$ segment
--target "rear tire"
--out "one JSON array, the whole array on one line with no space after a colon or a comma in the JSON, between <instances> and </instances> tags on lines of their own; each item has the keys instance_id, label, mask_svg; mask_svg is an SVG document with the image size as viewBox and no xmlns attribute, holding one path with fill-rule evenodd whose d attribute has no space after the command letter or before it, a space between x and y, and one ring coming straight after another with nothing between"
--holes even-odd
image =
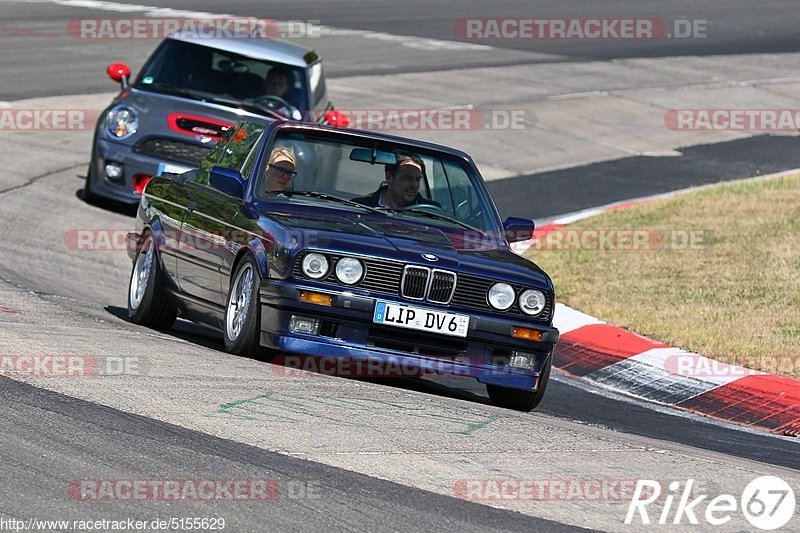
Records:
<instances>
[{"instance_id":1,"label":"rear tire","mask_svg":"<svg viewBox=\"0 0 800 533\"><path fill-rule=\"evenodd\" d=\"M160 269L156 243L151 233L147 232L143 234L142 243L139 247L133 265L128 294L128 316L134 323L160 330L169 329L174 323L177 317L177 311L164 290L164 276Z\"/></svg>"},{"instance_id":2,"label":"rear tire","mask_svg":"<svg viewBox=\"0 0 800 533\"><path fill-rule=\"evenodd\" d=\"M261 278L258 266L254 257L249 253L237 265L228 293L223 328L225 347L229 353L250 357L256 357L260 351L260 290Z\"/></svg>"},{"instance_id":3,"label":"rear tire","mask_svg":"<svg viewBox=\"0 0 800 533\"><path fill-rule=\"evenodd\" d=\"M539 404L544 396L550 373L552 362L552 354L548 359L542 371L539 382L539 388L535 391L530 391L510 388L493 385L487 385L487 392L493 404L500 407L522 411L529 412L535 409Z\"/></svg>"}]
</instances>

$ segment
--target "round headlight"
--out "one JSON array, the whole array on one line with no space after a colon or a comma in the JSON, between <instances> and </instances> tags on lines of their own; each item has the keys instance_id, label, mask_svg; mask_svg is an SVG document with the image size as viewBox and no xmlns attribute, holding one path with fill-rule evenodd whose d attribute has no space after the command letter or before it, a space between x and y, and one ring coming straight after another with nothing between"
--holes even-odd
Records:
<instances>
[{"instance_id":1,"label":"round headlight","mask_svg":"<svg viewBox=\"0 0 800 533\"><path fill-rule=\"evenodd\" d=\"M525 313L529 315L538 315L543 311L546 305L546 296L541 290L525 290L519 298L519 308Z\"/></svg>"},{"instance_id":2,"label":"round headlight","mask_svg":"<svg viewBox=\"0 0 800 533\"><path fill-rule=\"evenodd\" d=\"M106 127L108 132L115 137L122 139L130 136L137 132L138 124L138 115L134 109L125 105L118 105L109 111L106 117Z\"/></svg>"},{"instance_id":3,"label":"round headlight","mask_svg":"<svg viewBox=\"0 0 800 533\"><path fill-rule=\"evenodd\" d=\"M515 298L515 291L511 285L504 283L495 283L490 289L488 295L488 302L495 308L501 310L505 310L511 307Z\"/></svg>"},{"instance_id":4,"label":"round headlight","mask_svg":"<svg viewBox=\"0 0 800 533\"><path fill-rule=\"evenodd\" d=\"M357 283L361 278L364 272L363 264L358 259L346 257L341 259L337 262L335 270L337 278L343 283L349 285Z\"/></svg>"},{"instance_id":5,"label":"round headlight","mask_svg":"<svg viewBox=\"0 0 800 533\"><path fill-rule=\"evenodd\" d=\"M323 255L318 253L310 253L304 257L302 264L303 273L307 276L313 279L319 279L323 277L328 273L329 265L327 258Z\"/></svg>"}]
</instances>

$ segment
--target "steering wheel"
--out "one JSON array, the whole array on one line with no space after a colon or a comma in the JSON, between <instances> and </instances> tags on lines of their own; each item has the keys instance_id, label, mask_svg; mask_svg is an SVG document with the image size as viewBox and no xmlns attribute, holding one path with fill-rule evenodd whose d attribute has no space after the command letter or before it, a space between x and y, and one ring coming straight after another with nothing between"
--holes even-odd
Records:
<instances>
[{"instance_id":1,"label":"steering wheel","mask_svg":"<svg viewBox=\"0 0 800 533\"><path fill-rule=\"evenodd\" d=\"M410 208L419 209L433 209L444 213L444 209L439 205L431 203L418 203L407 206Z\"/></svg>"},{"instance_id":2,"label":"steering wheel","mask_svg":"<svg viewBox=\"0 0 800 533\"><path fill-rule=\"evenodd\" d=\"M279 96L273 95L263 95L252 100L256 105L260 105L272 110L288 118L291 118L296 108Z\"/></svg>"}]
</instances>

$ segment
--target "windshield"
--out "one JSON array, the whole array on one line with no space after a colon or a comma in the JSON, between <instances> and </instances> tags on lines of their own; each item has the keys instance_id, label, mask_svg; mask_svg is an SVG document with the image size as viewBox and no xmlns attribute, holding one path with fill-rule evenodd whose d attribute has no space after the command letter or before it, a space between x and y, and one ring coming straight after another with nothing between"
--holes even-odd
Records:
<instances>
[{"instance_id":1,"label":"windshield","mask_svg":"<svg viewBox=\"0 0 800 533\"><path fill-rule=\"evenodd\" d=\"M174 40L167 40L160 47L140 74L135 85L137 89L177 94L184 90L189 97L200 94L264 105L279 112L281 107L291 106L290 112L296 110L307 111L309 99L304 69L244 56L200 45Z\"/></svg>"},{"instance_id":2,"label":"windshield","mask_svg":"<svg viewBox=\"0 0 800 533\"><path fill-rule=\"evenodd\" d=\"M373 139L354 139L296 132L280 131L277 136L267 162L260 171L256 192L258 197L272 201L296 203L311 203L346 209L361 209L461 231L472 230L502 240L501 224L478 175L463 159L441 152L429 152L408 146L381 142L379 146Z\"/></svg>"}]
</instances>

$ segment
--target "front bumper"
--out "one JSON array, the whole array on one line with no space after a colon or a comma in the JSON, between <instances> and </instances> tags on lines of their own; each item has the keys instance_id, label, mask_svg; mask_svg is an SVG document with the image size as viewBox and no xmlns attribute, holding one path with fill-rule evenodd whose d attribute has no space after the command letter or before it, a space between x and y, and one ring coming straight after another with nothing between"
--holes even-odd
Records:
<instances>
[{"instance_id":1,"label":"front bumper","mask_svg":"<svg viewBox=\"0 0 800 533\"><path fill-rule=\"evenodd\" d=\"M384 364L388 375L394 375L390 369L418 370L424 373L449 374L472 377L482 383L527 390L537 390L541 372L550 357L558 338L558 330L550 326L529 323L521 318L500 319L469 311L470 325L466 338L427 333L372 323L376 300L393 301L402 304L418 304L382 296L378 298L324 290L287 281L263 280L261 287L261 344L279 351L326 358L346 358ZM320 319L320 331L317 335L294 333L288 328L292 314ZM300 301L299 296L304 291L329 293L333 298L331 307ZM507 365L514 350L530 354L535 362L531 370ZM542 332L542 341L523 340L511 336L515 326L536 329ZM461 309L450 309L425 304L428 308L464 313ZM378 369L370 364L367 369Z\"/></svg>"},{"instance_id":2,"label":"front bumper","mask_svg":"<svg viewBox=\"0 0 800 533\"><path fill-rule=\"evenodd\" d=\"M185 168L193 168L191 165L153 157L134 151L134 146L108 140L101 137L96 140L93 160L91 161L93 178L90 184L90 189L93 194L121 202L131 204L139 203L141 196L133 191L133 177L138 174L143 174L151 177L157 175L161 164L167 164ZM124 175L118 180L109 180L105 175L105 164L111 161L122 164L124 169Z\"/></svg>"}]
</instances>

